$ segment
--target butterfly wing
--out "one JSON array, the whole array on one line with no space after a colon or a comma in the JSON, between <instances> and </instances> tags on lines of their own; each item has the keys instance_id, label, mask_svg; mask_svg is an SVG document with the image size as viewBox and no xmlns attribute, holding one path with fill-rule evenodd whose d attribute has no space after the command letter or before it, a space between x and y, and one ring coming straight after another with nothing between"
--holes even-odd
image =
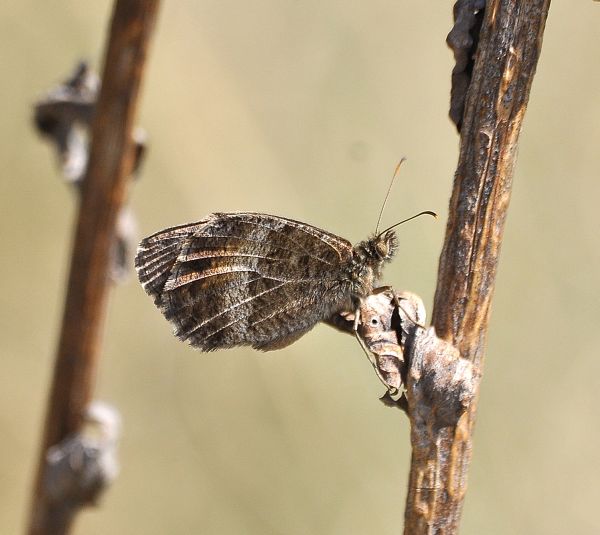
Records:
<instances>
[{"instance_id":1,"label":"butterfly wing","mask_svg":"<svg viewBox=\"0 0 600 535\"><path fill-rule=\"evenodd\" d=\"M162 312L174 325L178 337L205 351L242 345L264 350L276 349L288 345L312 328L315 324L350 305L350 283L346 278L352 258L352 245L340 237L304 223L265 214L247 213L216 213L197 223L171 228L144 239L139 246L135 262L140 282Z\"/></svg>"}]
</instances>

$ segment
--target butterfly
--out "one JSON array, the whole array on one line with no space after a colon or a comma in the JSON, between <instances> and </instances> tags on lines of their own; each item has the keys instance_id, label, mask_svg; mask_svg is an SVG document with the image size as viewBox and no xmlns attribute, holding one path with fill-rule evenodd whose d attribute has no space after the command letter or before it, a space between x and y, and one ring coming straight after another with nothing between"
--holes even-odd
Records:
<instances>
[{"instance_id":1,"label":"butterfly","mask_svg":"<svg viewBox=\"0 0 600 535\"><path fill-rule=\"evenodd\" d=\"M204 351L247 345L265 351L282 348L294 342L320 322L344 311L357 311L362 300L373 291L381 275L383 266L393 258L397 250L397 238L392 226L353 246L349 241L317 227L291 219L259 213L212 213L199 222L168 228L142 240L137 251L135 264L139 280L158 308L173 325L177 337ZM410 218L424 214L435 215L427 210Z\"/></svg>"}]
</instances>

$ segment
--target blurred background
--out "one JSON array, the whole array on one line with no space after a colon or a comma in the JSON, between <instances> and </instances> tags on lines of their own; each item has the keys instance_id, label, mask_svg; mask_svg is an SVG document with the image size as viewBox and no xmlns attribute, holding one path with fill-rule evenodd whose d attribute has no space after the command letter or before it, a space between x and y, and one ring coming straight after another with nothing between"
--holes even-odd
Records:
<instances>
[{"instance_id":1,"label":"blurred background","mask_svg":"<svg viewBox=\"0 0 600 535\"><path fill-rule=\"evenodd\" d=\"M447 117L453 56L444 43L452 22L452 3L394 2L182 0L163 4L149 62L138 123L149 132L149 149L142 173L130 196L141 236L218 211L249 210L283 215L313 224L356 242L372 232L393 170L401 155L407 157L383 218L386 225L428 208L441 214L441 221L420 219L399 229L401 253L385 274L385 283L419 293L431 307L459 138ZM410 451L407 418L377 401L383 390L356 341L322 325L285 350L266 354L240 349L201 355L178 341L133 276L112 292L96 396L119 407L124 421L120 477L97 509L87 509L78 519L75 533L214 534L396 534L401 532ZM587 534L600 532L596 510L600 497L599 358L595 334L600 316L598 224L600 112L599 5L588 0L575 3L556 0L551 7L541 57L525 121L497 283L462 534ZM12 1L1 7L0 153L4 178L0 183L2 257L0 364L0 533L23 533L62 308L75 211L74 195L61 181L53 150L32 131L32 103L46 90L66 77L78 59L86 58L99 69L112 2Z\"/></svg>"}]
</instances>

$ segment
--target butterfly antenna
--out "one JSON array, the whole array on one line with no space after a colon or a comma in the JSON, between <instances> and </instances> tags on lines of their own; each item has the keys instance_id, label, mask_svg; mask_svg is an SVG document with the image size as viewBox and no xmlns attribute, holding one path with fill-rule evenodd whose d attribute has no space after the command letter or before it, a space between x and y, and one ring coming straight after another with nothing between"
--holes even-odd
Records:
<instances>
[{"instance_id":1,"label":"butterfly antenna","mask_svg":"<svg viewBox=\"0 0 600 535\"><path fill-rule=\"evenodd\" d=\"M437 218L437 214L435 212L427 210L428 211L423 211L415 215L401 221L387 228L377 235L378 237L381 236L390 230L404 223L414 219L423 215L429 215L435 218Z\"/></svg>"},{"instance_id":2,"label":"butterfly antenna","mask_svg":"<svg viewBox=\"0 0 600 535\"><path fill-rule=\"evenodd\" d=\"M383 202L379 215L377 222L375 233L377 236L378 232L379 226L381 222L382 216L390 194L392 188L396 178L399 172L401 165L406 159L405 157L402 157L396 167Z\"/></svg>"}]
</instances>

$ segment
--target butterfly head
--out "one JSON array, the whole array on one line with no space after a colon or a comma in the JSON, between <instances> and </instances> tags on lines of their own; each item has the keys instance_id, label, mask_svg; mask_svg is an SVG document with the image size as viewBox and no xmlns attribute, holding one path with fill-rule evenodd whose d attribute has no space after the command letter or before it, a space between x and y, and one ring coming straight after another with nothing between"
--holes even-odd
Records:
<instances>
[{"instance_id":1,"label":"butterfly head","mask_svg":"<svg viewBox=\"0 0 600 535\"><path fill-rule=\"evenodd\" d=\"M398 245L396 233L392 229L383 233L374 235L368 239L358 244L354 249L357 260L365 265L374 267L380 266L385 262L389 262L395 255Z\"/></svg>"},{"instance_id":2,"label":"butterfly head","mask_svg":"<svg viewBox=\"0 0 600 535\"><path fill-rule=\"evenodd\" d=\"M354 259L351 279L353 283L353 294L361 296L366 296L371 292L380 277L384 263L391 261L397 249L397 238L394 230L389 230L385 232L374 236L358 244L354 248Z\"/></svg>"},{"instance_id":3,"label":"butterfly head","mask_svg":"<svg viewBox=\"0 0 600 535\"><path fill-rule=\"evenodd\" d=\"M380 271L384 262L389 262L395 255L398 245L397 237L394 228L406 222L421 216L422 215L430 215L437 218L437 216L433 211L423 211L413 216L403 220L389 227L385 230L381 232L376 232L367 240L358 244L355 248L355 254L362 250L364 261L367 265L375 265ZM379 276L379 270L375 273Z\"/></svg>"},{"instance_id":4,"label":"butterfly head","mask_svg":"<svg viewBox=\"0 0 600 535\"><path fill-rule=\"evenodd\" d=\"M391 261L397 250L398 244L396 233L392 230L389 230L385 233L373 236L368 242L370 246L372 258L379 262L386 262Z\"/></svg>"}]
</instances>

